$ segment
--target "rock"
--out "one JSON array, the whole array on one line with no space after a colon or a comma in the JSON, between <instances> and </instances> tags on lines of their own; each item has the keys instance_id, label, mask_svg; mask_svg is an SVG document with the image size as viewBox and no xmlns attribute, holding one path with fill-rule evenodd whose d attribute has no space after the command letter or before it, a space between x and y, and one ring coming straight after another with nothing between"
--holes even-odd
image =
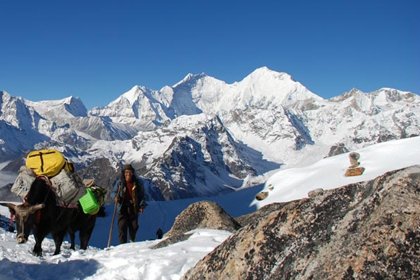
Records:
<instances>
[{"instance_id":1,"label":"rock","mask_svg":"<svg viewBox=\"0 0 420 280\"><path fill-rule=\"evenodd\" d=\"M324 191L323 195L313 199L308 198L263 208L258 211L263 213L258 218L248 219L249 223L237 231L200 261L183 276L183 280L192 279L420 279L419 245L420 241L420 165L387 173L371 181L348 185L337 189Z\"/></svg>"},{"instance_id":2,"label":"rock","mask_svg":"<svg viewBox=\"0 0 420 280\"><path fill-rule=\"evenodd\" d=\"M311 198L315 197L319 195L322 195L324 191L322 188L318 188L316 189L315 189L311 191L308 193L308 197Z\"/></svg>"},{"instance_id":3,"label":"rock","mask_svg":"<svg viewBox=\"0 0 420 280\"><path fill-rule=\"evenodd\" d=\"M346 171L344 175L344 176L348 177L353 176L358 176L362 175L365 169L364 167L359 167L351 168L349 167Z\"/></svg>"},{"instance_id":4,"label":"rock","mask_svg":"<svg viewBox=\"0 0 420 280\"><path fill-rule=\"evenodd\" d=\"M22 165L25 165L25 161L24 157L18 157L18 158L14 160L9 162L6 166L1 169L1 171L7 171L17 173Z\"/></svg>"},{"instance_id":5,"label":"rock","mask_svg":"<svg viewBox=\"0 0 420 280\"><path fill-rule=\"evenodd\" d=\"M360 154L356 152L351 152L349 155L350 164L350 168L354 168L359 166L360 164L360 162L358 161L360 158Z\"/></svg>"},{"instance_id":6,"label":"rock","mask_svg":"<svg viewBox=\"0 0 420 280\"><path fill-rule=\"evenodd\" d=\"M240 224L228 214L216 203L208 201L200 201L202 202L193 203L178 215L175 220L174 224L169 232L165 236L165 240L157 244L154 248L159 248L181 241L186 240L190 235L186 233L195 229L203 228L224 230L233 232L240 228Z\"/></svg>"},{"instance_id":7,"label":"rock","mask_svg":"<svg viewBox=\"0 0 420 280\"><path fill-rule=\"evenodd\" d=\"M329 152L327 156L328 157L334 156L345 153L349 152L350 151L346 148L344 143L339 143L332 146L331 147Z\"/></svg>"},{"instance_id":8,"label":"rock","mask_svg":"<svg viewBox=\"0 0 420 280\"><path fill-rule=\"evenodd\" d=\"M269 193L267 192L261 192L256 195L256 199L260 201L265 199L266 198L267 198Z\"/></svg>"},{"instance_id":9,"label":"rock","mask_svg":"<svg viewBox=\"0 0 420 280\"><path fill-rule=\"evenodd\" d=\"M12 202L16 202L21 203L22 201L22 199L14 193L11 191L12 183L10 183L3 186L0 186L0 196L1 200L6 201Z\"/></svg>"},{"instance_id":10,"label":"rock","mask_svg":"<svg viewBox=\"0 0 420 280\"><path fill-rule=\"evenodd\" d=\"M113 167L108 159L104 158L99 158L101 159L96 159L85 168L77 171L79 176L84 179L94 179L95 184L106 189L107 193L105 199L105 201L109 202L113 201L111 195L113 190L112 188L120 173Z\"/></svg>"},{"instance_id":11,"label":"rock","mask_svg":"<svg viewBox=\"0 0 420 280\"><path fill-rule=\"evenodd\" d=\"M235 217L235 220L243 227L255 221L255 220L259 220L263 219L269 214L282 208L285 204L286 203L273 203L267 205L263 207L257 211L238 217Z\"/></svg>"}]
</instances>

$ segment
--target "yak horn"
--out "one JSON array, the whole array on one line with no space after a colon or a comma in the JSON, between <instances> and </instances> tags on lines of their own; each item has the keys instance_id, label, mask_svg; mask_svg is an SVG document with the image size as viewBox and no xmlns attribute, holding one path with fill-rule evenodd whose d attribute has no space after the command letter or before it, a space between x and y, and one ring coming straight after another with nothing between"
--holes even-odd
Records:
<instances>
[{"instance_id":1,"label":"yak horn","mask_svg":"<svg viewBox=\"0 0 420 280\"><path fill-rule=\"evenodd\" d=\"M30 207L29 209L29 213L31 214L37 211L38 210L39 210L45 207L45 204L37 204L35 205Z\"/></svg>"},{"instance_id":2,"label":"yak horn","mask_svg":"<svg viewBox=\"0 0 420 280\"><path fill-rule=\"evenodd\" d=\"M11 210L16 211L17 205L16 205L12 203L0 203L0 205L7 207Z\"/></svg>"}]
</instances>

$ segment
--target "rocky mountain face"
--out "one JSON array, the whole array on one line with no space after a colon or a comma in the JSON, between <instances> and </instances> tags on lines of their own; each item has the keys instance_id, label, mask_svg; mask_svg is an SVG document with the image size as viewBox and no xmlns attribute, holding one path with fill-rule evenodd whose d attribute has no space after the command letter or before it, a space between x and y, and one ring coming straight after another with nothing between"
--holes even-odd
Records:
<instances>
[{"instance_id":1,"label":"rocky mountain face","mask_svg":"<svg viewBox=\"0 0 420 280\"><path fill-rule=\"evenodd\" d=\"M367 94L355 89L338 97L326 100L311 92L286 73L279 73L264 67L256 70L241 81L229 84L204 74L189 74L177 84L154 90L139 86L134 87L104 107L87 110L79 98L70 97L62 100L34 102L12 96L5 92L0 92L0 162L13 161L35 148L55 148L63 152L81 170L102 159L108 160L113 169L117 169L124 162L132 162L136 167L137 173L147 181L148 191L151 199L171 199L218 193L263 182L265 173L282 165L289 167L309 164L339 151L331 151L332 146L340 147L340 152L349 151L379 142L420 135L420 97L416 94L390 89L383 89Z\"/></svg>"},{"instance_id":2,"label":"rocky mountain face","mask_svg":"<svg viewBox=\"0 0 420 280\"><path fill-rule=\"evenodd\" d=\"M405 169L389 172L371 181L348 185L337 189L315 192L308 198L281 204L271 204L245 217L238 219L244 227L236 231L226 228L234 233L224 242L206 256L184 275L182 279L418 279L420 275L420 266L418 261L420 238L420 166L414 166ZM206 223L200 220L207 216L201 214L197 217L191 212L193 219L200 219L197 224ZM192 229L186 227L184 233Z\"/></svg>"},{"instance_id":3,"label":"rocky mountain face","mask_svg":"<svg viewBox=\"0 0 420 280\"><path fill-rule=\"evenodd\" d=\"M145 178L151 178L152 184L161 190L162 196L167 200L198 196L207 196L227 191L224 185L228 185L232 189L241 187L245 178L260 175L279 166L278 164L264 160L261 153L235 141L223 125L218 117L194 125L194 131L174 137L168 148L164 152L161 157L153 161L150 168L145 173Z\"/></svg>"},{"instance_id":4,"label":"rocky mountain face","mask_svg":"<svg viewBox=\"0 0 420 280\"><path fill-rule=\"evenodd\" d=\"M108 201L112 199L112 190L117 190L114 187L114 183L118 178L120 174L110 163L108 159L100 158L93 161L85 168L81 169L77 174L82 178L88 179L91 178L95 180L95 184L99 186L108 186L107 191L105 198Z\"/></svg>"}]
</instances>

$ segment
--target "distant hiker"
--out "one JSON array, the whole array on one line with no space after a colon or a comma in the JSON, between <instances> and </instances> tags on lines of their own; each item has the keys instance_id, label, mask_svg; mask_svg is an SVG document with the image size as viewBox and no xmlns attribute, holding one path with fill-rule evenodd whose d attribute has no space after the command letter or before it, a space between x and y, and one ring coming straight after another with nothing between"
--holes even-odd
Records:
<instances>
[{"instance_id":1,"label":"distant hiker","mask_svg":"<svg viewBox=\"0 0 420 280\"><path fill-rule=\"evenodd\" d=\"M127 163L123 168L120 180L115 198L116 204L119 204L118 224L119 232L119 240L121 244L127 243L127 230L132 243L135 241L138 228L138 214L143 212L146 205L143 186L135 175L133 166Z\"/></svg>"},{"instance_id":2,"label":"distant hiker","mask_svg":"<svg viewBox=\"0 0 420 280\"><path fill-rule=\"evenodd\" d=\"M158 228L157 232L156 230L156 235L157 239L161 239L163 236L163 230L160 228Z\"/></svg>"}]
</instances>

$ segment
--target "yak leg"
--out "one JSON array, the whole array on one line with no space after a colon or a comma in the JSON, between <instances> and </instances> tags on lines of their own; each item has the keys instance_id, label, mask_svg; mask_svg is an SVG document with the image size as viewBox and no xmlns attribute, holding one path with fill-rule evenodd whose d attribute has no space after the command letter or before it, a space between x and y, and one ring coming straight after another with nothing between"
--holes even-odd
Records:
<instances>
[{"instance_id":1,"label":"yak leg","mask_svg":"<svg viewBox=\"0 0 420 280\"><path fill-rule=\"evenodd\" d=\"M70 249L75 250L75 231L73 229L69 229L68 231L70 239L71 244Z\"/></svg>"},{"instance_id":2,"label":"yak leg","mask_svg":"<svg viewBox=\"0 0 420 280\"><path fill-rule=\"evenodd\" d=\"M55 250L54 255L58 255L60 252L62 243L64 239L65 233L66 235L66 230L63 230L58 232L54 234L53 233L53 237L55 244Z\"/></svg>"},{"instance_id":3,"label":"yak leg","mask_svg":"<svg viewBox=\"0 0 420 280\"><path fill-rule=\"evenodd\" d=\"M87 221L86 225L89 225L85 228L82 228L80 231L79 236L81 244L80 248L83 250L86 250L88 246L88 243L90 239L92 233L96 222L96 215L91 215L93 216L88 217L88 221Z\"/></svg>"},{"instance_id":4,"label":"yak leg","mask_svg":"<svg viewBox=\"0 0 420 280\"><path fill-rule=\"evenodd\" d=\"M39 256L39 257L42 256L42 242L47 234L44 232L42 232L38 231L35 235L34 233L36 243L35 244L33 250L34 255Z\"/></svg>"},{"instance_id":5,"label":"yak leg","mask_svg":"<svg viewBox=\"0 0 420 280\"><path fill-rule=\"evenodd\" d=\"M88 243L90 238L90 234L85 233L82 231L81 230L79 234L80 242L80 249L85 250L87 249Z\"/></svg>"},{"instance_id":6,"label":"yak leg","mask_svg":"<svg viewBox=\"0 0 420 280\"><path fill-rule=\"evenodd\" d=\"M92 231L92 229L86 230L82 229L84 230L80 230L79 236L80 240L80 249L85 250L86 250L88 246L88 242L89 242Z\"/></svg>"}]
</instances>

